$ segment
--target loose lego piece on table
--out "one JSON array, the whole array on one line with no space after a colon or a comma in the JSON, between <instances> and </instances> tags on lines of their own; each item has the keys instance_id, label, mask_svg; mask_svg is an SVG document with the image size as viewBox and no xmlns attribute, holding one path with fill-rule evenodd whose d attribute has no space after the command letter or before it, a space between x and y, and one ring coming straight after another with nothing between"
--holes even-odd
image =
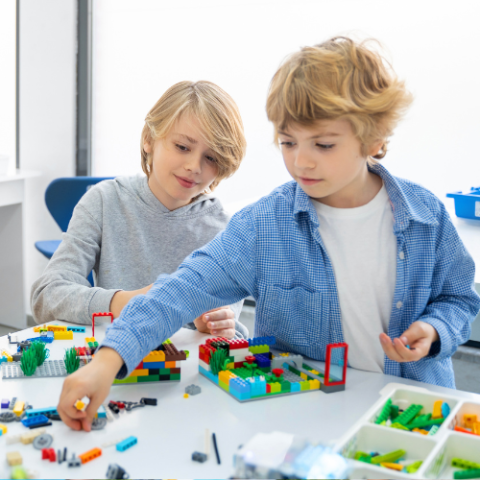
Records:
<instances>
[{"instance_id":1,"label":"loose lego piece on table","mask_svg":"<svg viewBox=\"0 0 480 480\"><path fill-rule=\"evenodd\" d=\"M220 466L221 462L220 457L217 444L216 437L215 433L212 433L212 439L216 456L218 466L219 464Z\"/></svg>"},{"instance_id":2,"label":"loose lego piece on table","mask_svg":"<svg viewBox=\"0 0 480 480\"><path fill-rule=\"evenodd\" d=\"M80 455L79 454L80 461L81 459L82 464L84 464L100 456L101 456L102 452L100 448L94 448L90 450Z\"/></svg>"},{"instance_id":3,"label":"loose lego piece on table","mask_svg":"<svg viewBox=\"0 0 480 480\"><path fill-rule=\"evenodd\" d=\"M120 442L116 445L116 450L122 452L130 448L138 443L137 437L131 436L126 439Z\"/></svg>"},{"instance_id":4,"label":"loose lego piece on table","mask_svg":"<svg viewBox=\"0 0 480 480\"><path fill-rule=\"evenodd\" d=\"M140 403L147 405L157 406L157 399L155 398L147 398L143 397L140 399Z\"/></svg>"},{"instance_id":5,"label":"loose lego piece on table","mask_svg":"<svg viewBox=\"0 0 480 480\"><path fill-rule=\"evenodd\" d=\"M120 480L124 480L129 478L129 476L127 472L121 467L117 464L110 464L107 471L106 476L107 479Z\"/></svg>"},{"instance_id":6,"label":"loose lego piece on table","mask_svg":"<svg viewBox=\"0 0 480 480\"><path fill-rule=\"evenodd\" d=\"M33 447L36 449L40 450L47 449L52 445L53 441L53 436L50 434L45 433L36 437L33 441Z\"/></svg>"},{"instance_id":7,"label":"loose lego piece on table","mask_svg":"<svg viewBox=\"0 0 480 480\"><path fill-rule=\"evenodd\" d=\"M46 449L42 449L42 459L44 460L46 459L50 461L51 462L55 462L56 460L56 454L54 449L52 448L44 448Z\"/></svg>"},{"instance_id":8,"label":"loose lego piece on table","mask_svg":"<svg viewBox=\"0 0 480 480\"><path fill-rule=\"evenodd\" d=\"M21 401L17 401L14 406L13 411L17 416L20 416L24 410L25 402Z\"/></svg>"},{"instance_id":9,"label":"loose lego piece on table","mask_svg":"<svg viewBox=\"0 0 480 480\"><path fill-rule=\"evenodd\" d=\"M2 399L1 402L1 408L4 409L8 409L10 404L10 401L7 399Z\"/></svg>"},{"instance_id":10,"label":"loose lego piece on table","mask_svg":"<svg viewBox=\"0 0 480 480\"><path fill-rule=\"evenodd\" d=\"M81 460L77 457L76 457L75 453L72 453L72 456L70 460L68 460L68 466L69 468L74 467L80 467L81 465Z\"/></svg>"},{"instance_id":11,"label":"loose lego piece on table","mask_svg":"<svg viewBox=\"0 0 480 480\"><path fill-rule=\"evenodd\" d=\"M7 452L6 457L8 464L11 466L21 465L23 461L20 453L16 451L12 452Z\"/></svg>"},{"instance_id":12,"label":"loose lego piece on table","mask_svg":"<svg viewBox=\"0 0 480 480\"><path fill-rule=\"evenodd\" d=\"M7 411L0 413L0 421L8 423L11 422L15 421L19 418L11 411Z\"/></svg>"},{"instance_id":13,"label":"loose lego piece on table","mask_svg":"<svg viewBox=\"0 0 480 480\"><path fill-rule=\"evenodd\" d=\"M22 443L26 445L27 444L33 443L33 442L37 437L46 433L46 428L38 428L40 429L32 430L30 431L21 435L20 439Z\"/></svg>"},{"instance_id":14,"label":"loose lego piece on table","mask_svg":"<svg viewBox=\"0 0 480 480\"><path fill-rule=\"evenodd\" d=\"M6 425L0 424L0 437L2 434L6 434L8 430Z\"/></svg>"},{"instance_id":15,"label":"loose lego piece on table","mask_svg":"<svg viewBox=\"0 0 480 480\"><path fill-rule=\"evenodd\" d=\"M185 393L184 392L183 398L188 399L189 398L189 394Z\"/></svg>"},{"instance_id":16,"label":"loose lego piece on table","mask_svg":"<svg viewBox=\"0 0 480 480\"><path fill-rule=\"evenodd\" d=\"M55 331L54 334L54 339L57 340L73 340L73 331Z\"/></svg>"},{"instance_id":17,"label":"loose lego piece on table","mask_svg":"<svg viewBox=\"0 0 480 480\"><path fill-rule=\"evenodd\" d=\"M34 476L32 476L27 473L23 467L19 466L14 466L11 472L10 478L14 480L19 480L33 478L37 478Z\"/></svg>"},{"instance_id":18,"label":"loose lego piece on table","mask_svg":"<svg viewBox=\"0 0 480 480\"><path fill-rule=\"evenodd\" d=\"M186 387L185 389L185 393L186 393L193 396L201 393L201 388L198 386L193 384L191 385Z\"/></svg>"},{"instance_id":19,"label":"loose lego piece on table","mask_svg":"<svg viewBox=\"0 0 480 480\"><path fill-rule=\"evenodd\" d=\"M40 425L44 423L47 423L49 419L44 415L36 415L38 416L24 418L21 422L25 427L29 428L32 426Z\"/></svg>"},{"instance_id":20,"label":"loose lego piece on table","mask_svg":"<svg viewBox=\"0 0 480 480\"><path fill-rule=\"evenodd\" d=\"M67 331L67 327L66 326L54 325L48 325L47 328L47 330L52 332Z\"/></svg>"},{"instance_id":21,"label":"loose lego piece on table","mask_svg":"<svg viewBox=\"0 0 480 480\"><path fill-rule=\"evenodd\" d=\"M192 460L197 462L202 463L206 461L207 459L207 455L203 453L199 452L193 452L192 455Z\"/></svg>"}]
</instances>

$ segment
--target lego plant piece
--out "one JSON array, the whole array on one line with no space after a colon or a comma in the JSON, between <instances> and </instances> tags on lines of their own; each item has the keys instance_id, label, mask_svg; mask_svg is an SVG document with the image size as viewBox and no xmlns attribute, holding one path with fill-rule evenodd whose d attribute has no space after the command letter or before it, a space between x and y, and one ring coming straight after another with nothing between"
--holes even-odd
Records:
<instances>
[{"instance_id":1,"label":"lego plant piece","mask_svg":"<svg viewBox=\"0 0 480 480\"><path fill-rule=\"evenodd\" d=\"M73 348L67 349L65 351L64 360L65 368L68 374L70 374L74 372L79 369L80 363L80 359L77 357L75 347L71 347Z\"/></svg>"},{"instance_id":2,"label":"lego plant piece","mask_svg":"<svg viewBox=\"0 0 480 480\"><path fill-rule=\"evenodd\" d=\"M476 479L480 478L480 469L474 469L470 470L460 471L454 472L454 479Z\"/></svg>"},{"instance_id":3,"label":"lego plant piece","mask_svg":"<svg viewBox=\"0 0 480 480\"><path fill-rule=\"evenodd\" d=\"M378 455L374 457L372 457L372 464L389 463L391 463L396 461L403 457L406 453L406 451L401 449L382 455Z\"/></svg>"},{"instance_id":4,"label":"lego plant piece","mask_svg":"<svg viewBox=\"0 0 480 480\"><path fill-rule=\"evenodd\" d=\"M25 376L31 376L34 374L37 367L37 363L35 351L31 348L24 352L21 358L20 365L21 369Z\"/></svg>"},{"instance_id":5,"label":"lego plant piece","mask_svg":"<svg viewBox=\"0 0 480 480\"><path fill-rule=\"evenodd\" d=\"M129 478L129 476L127 472L121 467L117 464L110 464L107 471L106 476L107 479L113 479L124 480Z\"/></svg>"},{"instance_id":6,"label":"lego plant piece","mask_svg":"<svg viewBox=\"0 0 480 480\"><path fill-rule=\"evenodd\" d=\"M101 456L102 452L100 448L94 448L90 450L80 455L79 454L80 461L81 459L82 464L84 464L100 456Z\"/></svg>"},{"instance_id":7,"label":"lego plant piece","mask_svg":"<svg viewBox=\"0 0 480 480\"><path fill-rule=\"evenodd\" d=\"M44 434L37 436L33 441L33 446L34 448L39 450L48 449L51 445L53 442L53 436L50 434L44 433Z\"/></svg>"},{"instance_id":8,"label":"lego plant piece","mask_svg":"<svg viewBox=\"0 0 480 480\"><path fill-rule=\"evenodd\" d=\"M68 466L69 468L74 467L80 467L81 465L81 460L77 457L76 457L75 453L72 453L72 456L70 460L68 460Z\"/></svg>"},{"instance_id":9,"label":"lego plant piece","mask_svg":"<svg viewBox=\"0 0 480 480\"><path fill-rule=\"evenodd\" d=\"M203 453L199 452L193 452L192 455L192 460L200 463L204 463L207 459L207 455Z\"/></svg>"},{"instance_id":10,"label":"lego plant piece","mask_svg":"<svg viewBox=\"0 0 480 480\"><path fill-rule=\"evenodd\" d=\"M217 464L220 465L221 463L221 462L220 458L217 444L216 437L215 433L212 433L212 438L215 452L217 461Z\"/></svg>"},{"instance_id":11,"label":"lego plant piece","mask_svg":"<svg viewBox=\"0 0 480 480\"><path fill-rule=\"evenodd\" d=\"M116 445L116 450L122 452L130 448L138 443L137 437L131 436L126 439L120 442Z\"/></svg>"},{"instance_id":12,"label":"lego plant piece","mask_svg":"<svg viewBox=\"0 0 480 480\"><path fill-rule=\"evenodd\" d=\"M23 461L20 453L16 451L12 452L7 452L6 457L8 464L11 466L21 465Z\"/></svg>"},{"instance_id":13,"label":"lego plant piece","mask_svg":"<svg viewBox=\"0 0 480 480\"><path fill-rule=\"evenodd\" d=\"M36 341L31 344L31 345L29 350L33 349L35 353L37 364L37 366L41 366L44 362L49 356L49 351L46 347L45 343L37 341Z\"/></svg>"},{"instance_id":14,"label":"lego plant piece","mask_svg":"<svg viewBox=\"0 0 480 480\"><path fill-rule=\"evenodd\" d=\"M220 371L220 369L224 362L227 358L227 353L224 349L220 349L215 351L212 355L210 359L210 364L211 371L213 375L218 375Z\"/></svg>"}]
</instances>

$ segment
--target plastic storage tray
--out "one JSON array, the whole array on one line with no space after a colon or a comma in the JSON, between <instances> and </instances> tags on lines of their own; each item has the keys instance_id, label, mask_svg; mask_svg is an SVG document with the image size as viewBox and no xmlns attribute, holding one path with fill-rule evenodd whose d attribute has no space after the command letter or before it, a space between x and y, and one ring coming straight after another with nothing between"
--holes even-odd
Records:
<instances>
[{"instance_id":1,"label":"plastic storage tray","mask_svg":"<svg viewBox=\"0 0 480 480\"><path fill-rule=\"evenodd\" d=\"M477 220L480 220L480 187L472 187L468 193L456 192L446 194L448 198L453 198L455 205L455 212L458 217Z\"/></svg>"},{"instance_id":2,"label":"plastic storage tray","mask_svg":"<svg viewBox=\"0 0 480 480\"><path fill-rule=\"evenodd\" d=\"M348 458L353 458L357 450L369 452L377 451L382 454L401 449L406 451L404 458L407 462L422 460L422 465L416 473L409 474L353 460L354 467L350 479L420 479L453 478L453 472L460 469L451 467L451 459L456 457L480 464L480 436L457 432L453 430L456 425L460 424L465 413L477 414L480 419L480 404L451 395L435 394L424 388L394 384L389 384L380 392L382 396L352 427L336 444L335 450ZM374 424L375 420L390 397L394 404L400 400L423 405L422 413L431 413L435 400L441 400L449 404L451 411L435 435L424 435Z\"/></svg>"}]
</instances>

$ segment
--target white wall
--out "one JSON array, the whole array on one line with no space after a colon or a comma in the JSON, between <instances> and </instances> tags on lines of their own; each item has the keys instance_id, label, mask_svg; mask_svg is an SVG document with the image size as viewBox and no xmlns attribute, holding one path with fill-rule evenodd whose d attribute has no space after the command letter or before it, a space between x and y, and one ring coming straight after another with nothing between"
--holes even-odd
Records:
<instances>
[{"instance_id":1,"label":"white wall","mask_svg":"<svg viewBox=\"0 0 480 480\"><path fill-rule=\"evenodd\" d=\"M59 176L71 176L75 174L76 108L76 0L21 0L20 5L20 158L22 170L33 170L41 172L41 177L27 180L25 205L26 255L26 279L27 299L29 298L31 285L41 274L47 263L46 258L34 248L34 241L60 239L61 232L46 208L44 201L45 190L50 181ZM31 312L29 304L26 311Z\"/></svg>"},{"instance_id":2,"label":"white wall","mask_svg":"<svg viewBox=\"0 0 480 480\"><path fill-rule=\"evenodd\" d=\"M0 155L9 155L9 170L15 169L16 152L16 0L0 0L0 107Z\"/></svg>"},{"instance_id":3,"label":"white wall","mask_svg":"<svg viewBox=\"0 0 480 480\"><path fill-rule=\"evenodd\" d=\"M407 82L416 99L407 118L397 130L384 163L393 173L424 184L443 199L446 192L480 183L480 173L477 135L480 130L480 102L478 49L480 44L480 2L463 0L457 2L404 0L400 2L387 2L382 0L211 0L94 0L94 65L93 146L94 174L113 175L139 172L139 138L145 114L166 89L176 81L207 79L217 83L233 96L240 108L244 120L248 143L248 153L239 171L232 179L223 182L217 192L224 202L237 202L248 197L266 194L279 184L289 179L278 152L272 145L272 129L265 116L266 93L271 78L283 57L304 45L312 45L338 34L354 34L359 38L373 36L385 44L395 69Z\"/></svg>"}]
</instances>

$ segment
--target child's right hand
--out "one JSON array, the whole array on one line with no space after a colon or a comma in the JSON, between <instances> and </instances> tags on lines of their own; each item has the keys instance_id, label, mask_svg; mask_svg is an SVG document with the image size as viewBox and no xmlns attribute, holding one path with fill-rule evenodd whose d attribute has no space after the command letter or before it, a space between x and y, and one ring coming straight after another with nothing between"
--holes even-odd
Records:
<instances>
[{"instance_id":1,"label":"child's right hand","mask_svg":"<svg viewBox=\"0 0 480 480\"><path fill-rule=\"evenodd\" d=\"M64 423L75 430L81 430L90 431L92 421L96 414L98 409L108 395L111 386L118 372L124 363L122 357L114 350L107 347L99 349L92 361L65 379L57 410ZM82 399L85 395L91 400L85 411L80 411L76 409L74 405L77 399Z\"/></svg>"}]
</instances>

